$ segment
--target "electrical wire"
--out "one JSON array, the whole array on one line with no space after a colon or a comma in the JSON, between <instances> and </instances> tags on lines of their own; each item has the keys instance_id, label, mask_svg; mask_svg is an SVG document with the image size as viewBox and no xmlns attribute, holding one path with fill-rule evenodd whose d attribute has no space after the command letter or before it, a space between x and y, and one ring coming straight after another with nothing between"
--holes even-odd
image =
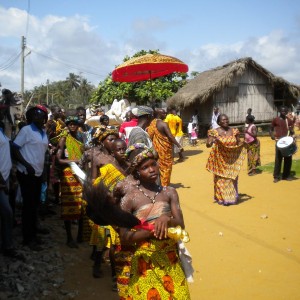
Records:
<instances>
[{"instance_id":1,"label":"electrical wire","mask_svg":"<svg viewBox=\"0 0 300 300\"><path fill-rule=\"evenodd\" d=\"M21 50L15 57L12 57L2 65L0 65L0 71L3 71L9 68L14 65L17 60L20 56L22 52Z\"/></svg>"},{"instance_id":2,"label":"electrical wire","mask_svg":"<svg viewBox=\"0 0 300 300\"><path fill-rule=\"evenodd\" d=\"M57 59L52 57L45 54L43 54L32 49L29 49L36 54L45 58L56 62L69 68L75 69L83 73L89 74L92 75L99 77L103 76L99 74L85 69L79 66L77 66L73 64L61 61Z\"/></svg>"}]
</instances>

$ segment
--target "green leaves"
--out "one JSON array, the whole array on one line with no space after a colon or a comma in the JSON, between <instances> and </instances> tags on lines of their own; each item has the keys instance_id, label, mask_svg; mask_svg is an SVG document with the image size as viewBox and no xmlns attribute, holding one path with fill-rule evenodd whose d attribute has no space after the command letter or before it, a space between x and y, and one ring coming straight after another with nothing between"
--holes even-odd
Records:
<instances>
[{"instance_id":1,"label":"green leaves","mask_svg":"<svg viewBox=\"0 0 300 300\"><path fill-rule=\"evenodd\" d=\"M130 83L122 82L113 82L110 74L106 77L104 81L100 82L96 92L92 96L91 102L103 105L112 103L114 99L121 99L125 97L130 101L140 105L152 103L155 101L161 103L170 97L186 84L186 78L189 76L185 73L173 73L162 77L151 80ZM131 57L127 56L123 59L124 62L134 57L138 57L149 53L151 54L158 53L159 50L148 50L150 51L141 50Z\"/></svg>"}]
</instances>

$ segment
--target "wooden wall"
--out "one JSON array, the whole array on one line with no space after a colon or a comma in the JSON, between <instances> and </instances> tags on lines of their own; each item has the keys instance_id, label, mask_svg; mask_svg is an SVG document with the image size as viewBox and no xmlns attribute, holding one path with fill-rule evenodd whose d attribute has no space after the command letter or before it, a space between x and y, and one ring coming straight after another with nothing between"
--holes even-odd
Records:
<instances>
[{"instance_id":1,"label":"wooden wall","mask_svg":"<svg viewBox=\"0 0 300 300\"><path fill-rule=\"evenodd\" d=\"M269 122L276 116L277 112L274 102L274 95L273 88L262 74L252 67L249 67L242 76L235 78L230 86L221 91L204 103L200 104L200 103L192 105L180 112L184 123L187 123L194 112L196 108L200 114L201 123L206 124L210 123L213 110L213 106L218 106L220 112L228 115L231 124L244 124L248 108L252 108L252 113L255 117L255 122Z\"/></svg>"}]
</instances>

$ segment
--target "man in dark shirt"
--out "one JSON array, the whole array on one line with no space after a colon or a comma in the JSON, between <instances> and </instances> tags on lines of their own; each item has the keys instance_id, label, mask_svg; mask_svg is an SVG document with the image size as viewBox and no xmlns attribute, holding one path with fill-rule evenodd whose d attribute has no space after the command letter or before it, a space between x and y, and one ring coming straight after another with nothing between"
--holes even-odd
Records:
<instances>
[{"instance_id":1,"label":"man in dark shirt","mask_svg":"<svg viewBox=\"0 0 300 300\"><path fill-rule=\"evenodd\" d=\"M291 120L287 118L288 108L282 105L279 110L280 114L278 117L274 118L271 124L270 133L271 138L277 142L280 138L287 136L293 136L294 134L293 128L293 124ZM279 148L275 144L275 160L273 176L274 178L274 184L280 180L280 172L283 158L284 160L284 165L282 177L282 180L292 180L290 174L292 163L292 155L284 157L283 156Z\"/></svg>"},{"instance_id":2,"label":"man in dark shirt","mask_svg":"<svg viewBox=\"0 0 300 300\"><path fill-rule=\"evenodd\" d=\"M2 92L2 98L4 99L4 103L6 106L6 107L4 111L4 116L6 116L7 120L10 124L11 125L13 125L13 122L12 117L10 113L10 107L15 101L13 93L9 90L7 89L3 89Z\"/></svg>"}]
</instances>

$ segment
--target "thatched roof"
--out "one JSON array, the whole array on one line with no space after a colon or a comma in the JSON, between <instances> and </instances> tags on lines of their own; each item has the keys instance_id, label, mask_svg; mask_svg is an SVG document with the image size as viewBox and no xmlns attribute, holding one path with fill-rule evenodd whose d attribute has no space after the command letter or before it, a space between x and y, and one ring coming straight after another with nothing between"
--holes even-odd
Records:
<instances>
[{"instance_id":1,"label":"thatched roof","mask_svg":"<svg viewBox=\"0 0 300 300\"><path fill-rule=\"evenodd\" d=\"M242 75L249 66L251 66L256 69L261 73L266 76L271 85L277 88L285 89L289 96L296 99L300 96L300 87L290 83L282 78L276 76L258 64L250 57L239 59L224 65L201 73L191 80L175 94L167 100L167 105L183 108L191 105L196 102L203 103L209 99L213 95L229 85L235 77Z\"/></svg>"}]
</instances>

